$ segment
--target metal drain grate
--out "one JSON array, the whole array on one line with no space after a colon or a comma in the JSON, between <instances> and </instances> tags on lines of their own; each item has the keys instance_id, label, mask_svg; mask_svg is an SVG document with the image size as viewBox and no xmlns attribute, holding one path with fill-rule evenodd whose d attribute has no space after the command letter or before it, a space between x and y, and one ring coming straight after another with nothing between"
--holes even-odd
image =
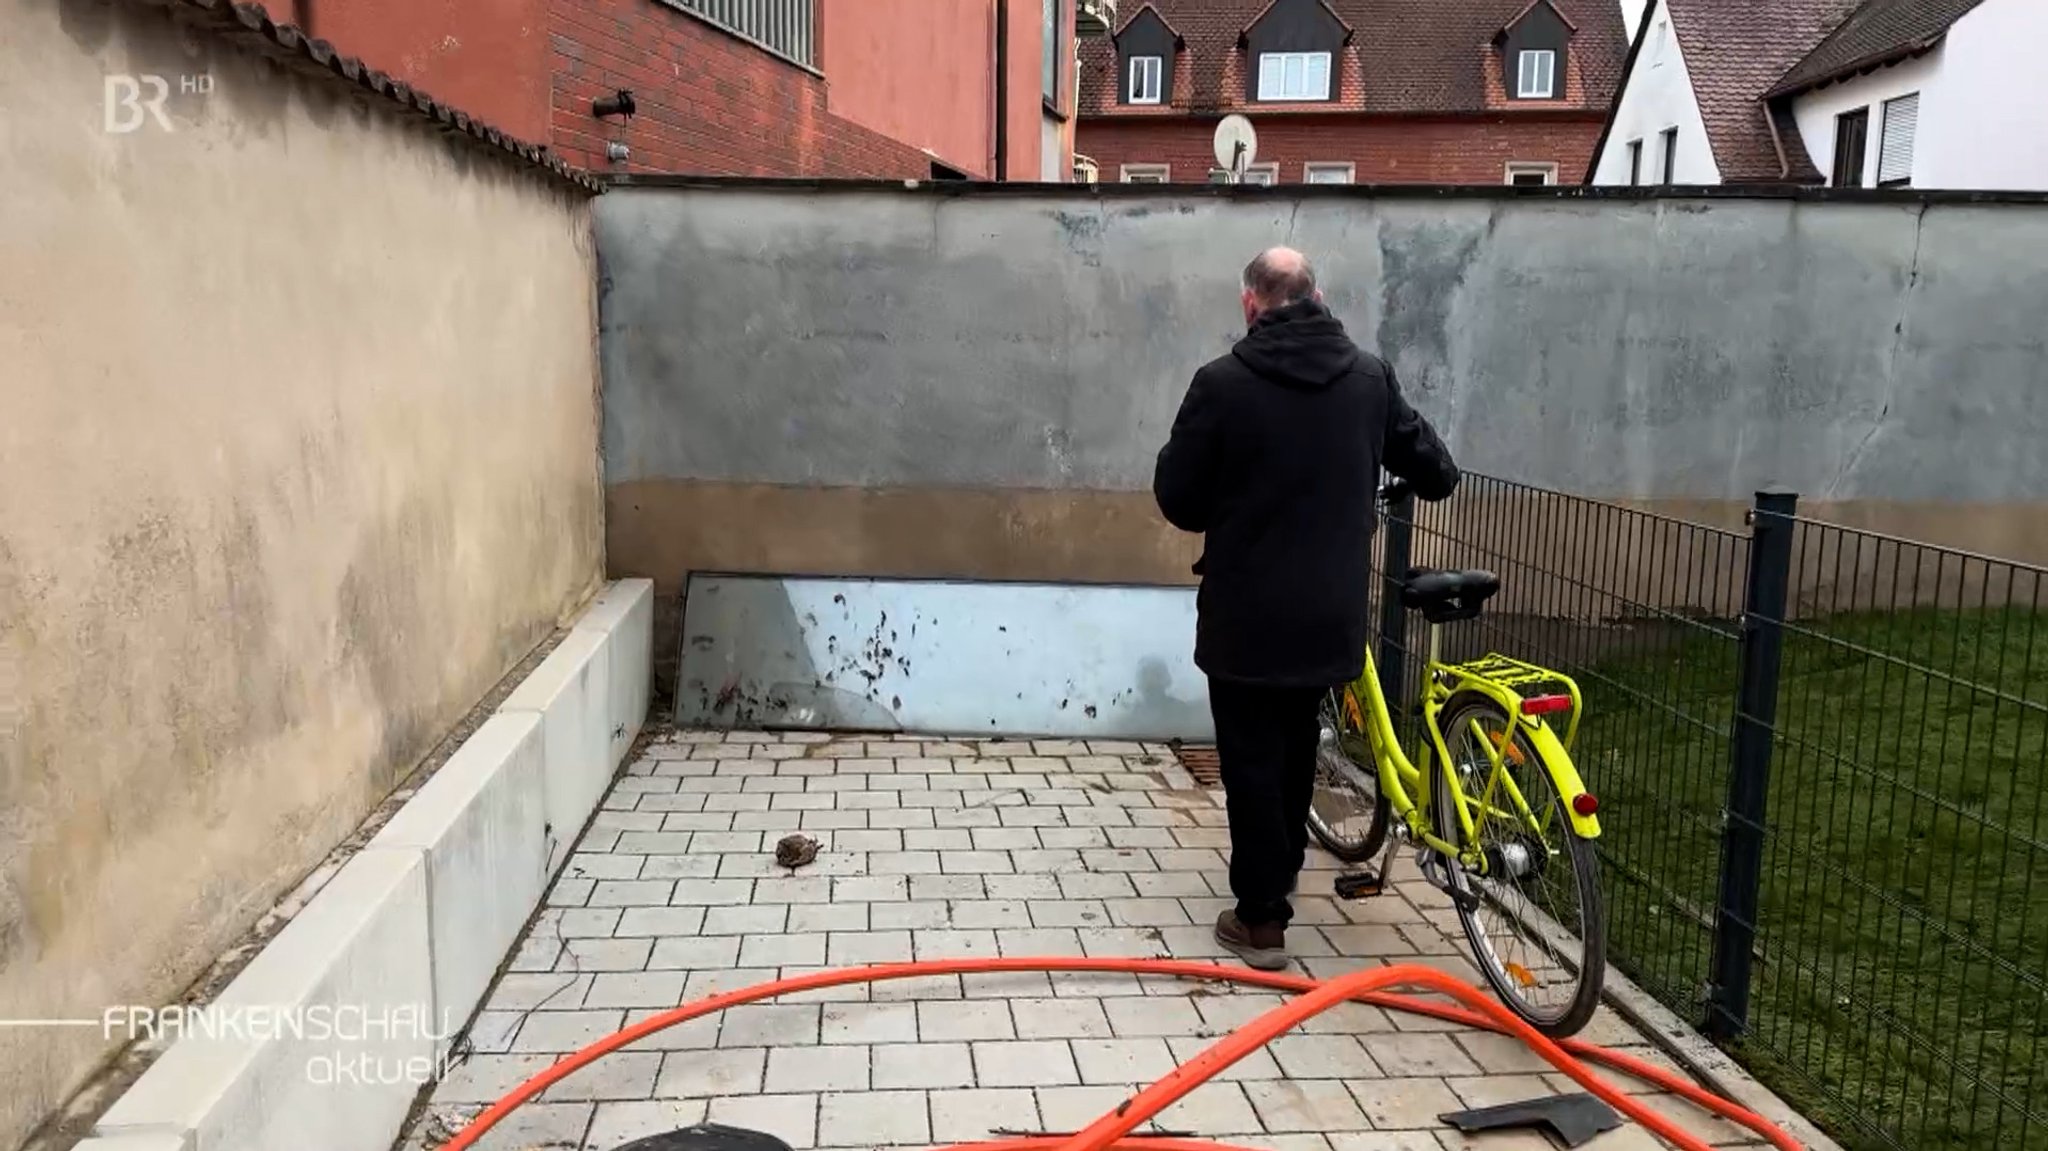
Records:
<instances>
[{"instance_id":1,"label":"metal drain grate","mask_svg":"<svg viewBox=\"0 0 2048 1151\"><path fill-rule=\"evenodd\" d=\"M1221 785L1220 759L1214 746L1181 746L1174 749L1179 763L1200 786L1213 787Z\"/></svg>"}]
</instances>

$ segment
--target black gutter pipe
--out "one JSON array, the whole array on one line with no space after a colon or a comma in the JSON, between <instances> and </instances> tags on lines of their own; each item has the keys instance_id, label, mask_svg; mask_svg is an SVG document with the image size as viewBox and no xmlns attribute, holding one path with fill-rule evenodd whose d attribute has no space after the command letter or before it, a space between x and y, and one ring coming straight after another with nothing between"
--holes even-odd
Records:
<instances>
[{"instance_id":1,"label":"black gutter pipe","mask_svg":"<svg viewBox=\"0 0 2048 1151\"><path fill-rule=\"evenodd\" d=\"M993 181L1008 180L1007 164L1008 58L1008 0L996 0L995 69L996 85L994 103L995 117L994 134Z\"/></svg>"}]
</instances>

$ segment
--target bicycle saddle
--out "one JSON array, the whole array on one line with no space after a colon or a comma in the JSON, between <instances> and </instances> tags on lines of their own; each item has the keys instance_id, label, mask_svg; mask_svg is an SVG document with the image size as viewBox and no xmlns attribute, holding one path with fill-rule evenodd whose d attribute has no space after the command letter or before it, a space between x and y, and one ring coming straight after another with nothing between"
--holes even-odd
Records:
<instances>
[{"instance_id":1,"label":"bicycle saddle","mask_svg":"<svg viewBox=\"0 0 2048 1151\"><path fill-rule=\"evenodd\" d=\"M1413 569L1402 583L1401 600L1405 607L1421 611L1430 622L1440 623L1473 618L1480 614L1481 605L1499 591L1501 581L1494 573L1482 570L1448 571Z\"/></svg>"}]
</instances>

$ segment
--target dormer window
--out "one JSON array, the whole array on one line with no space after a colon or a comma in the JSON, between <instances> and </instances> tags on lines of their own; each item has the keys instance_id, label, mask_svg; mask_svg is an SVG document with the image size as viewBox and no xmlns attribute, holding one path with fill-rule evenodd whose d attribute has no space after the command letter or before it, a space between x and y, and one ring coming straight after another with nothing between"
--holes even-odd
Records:
<instances>
[{"instance_id":1,"label":"dormer window","mask_svg":"<svg viewBox=\"0 0 2048 1151\"><path fill-rule=\"evenodd\" d=\"M1555 71L1556 51L1526 49L1518 52L1516 97L1526 99L1549 99L1555 97Z\"/></svg>"},{"instance_id":2,"label":"dormer window","mask_svg":"<svg viewBox=\"0 0 2048 1151\"><path fill-rule=\"evenodd\" d=\"M1246 102L1327 102L1336 98L1341 53L1351 39L1351 29L1324 0L1271 0L1240 33L1237 46L1241 49Z\"/></svg>"},{"instance_id":3,"label":"dormer window","mask_svg":"<svg viewBox=\"0 0 2048 1151\"><path fill-rule=\"evenodd\" d=\"M1171 104L1176 55L1182 44L1181 38L1165 21L1156 8L1146 2L1114 37L1122 78L1121 103L1132 106L1150 106Z\"/></svg>"},{"instance_id":4,"label":"dormer window","mask_svg":"<svg viewBox=\"0 0 2048 1151\"><path fill-rule=\"evenodd\" d=\"M1568 97L1569 44L1577 30L1549 0L1532 0L1497 33L1494 42L1499 51L1502 87L1509 100L1554 100Z\"/></svg>"},{"instance_id":5,"label":"dormer window","mask_svg":"<svg viewBox=\"0 0 2048 1151\"><path fill-rule=\"evenodd\" d=\"M1324 101L1330 98L1331 54L1326 52L1277 52L1260 54L1258 69L1259 79L1258 96L1259 101Z\"/></svg>"},{"instance_id":6,"label":"dormer window","mask_svg":"<svg viewBox=\"0 0 2048 1151\"><path fill-rule=\"evenodd\" d=\"M1127 102L1134 105L1156 105L1162 102L1163 58L1158 56L1135 56L1130 58L1128 66L1128 86L1126 96Z\"/></svg>"}]
</instances>

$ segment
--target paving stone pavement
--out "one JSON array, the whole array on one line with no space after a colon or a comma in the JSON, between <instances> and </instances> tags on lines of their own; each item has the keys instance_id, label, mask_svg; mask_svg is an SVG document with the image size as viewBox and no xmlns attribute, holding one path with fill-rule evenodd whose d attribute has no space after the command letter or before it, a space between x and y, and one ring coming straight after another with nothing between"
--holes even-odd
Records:
<instances>
[{"instance_id":1,"label":"paving stone pavement","mask_svg":"<svg viewBox=\"0 0 2048 1151\"><path fill-rule=\"evenodd\" d=\"M1219 794L1199 789L1162 746L1131 743L841 740L806 734L684 733L650 746L614 787L470 1031L471 1052L438 1086L402 1149L427 1148L521 1081L591 1041L691 998L822 968L939 957L1057 954L1225 959L1209 928L1227 900L1227 830ZM1241 1023L1282 1002L1276 993L1137 976L1029 974L946 977L836 988L744 1007L658 1033L564 1080L484 1138L485 1151L602 1151L704 1119L773 1132L801 1151L931 1147L1010 1132L1075 1131ZM1166 1110L1152 1127L1276 1151L1541 1151L1552 1144L1529 1132L1464 1138L1436 1119L1442 1112L1577 1089L1510 1039L1354 1004L1310 1021ZM1381 963L1422 962L1479 983L1449 906L1410 869L1384 897L1353 903L1331 897L1337 861L1316 851L1302 879L1289 944L1300 970L1321 978ZM1749 1133L1667 1096L1658 1107L1719 1146L1745 1144ZM1604 1009L1582 1036L1669 1067L1669 1061ZM798 830L824 845L815 862L791 874L773 861L775 841ZM1593 1151L1631 1151L1663 1144L1628 1125L1587 1145Z\"/></svg>"}]
</instances>

